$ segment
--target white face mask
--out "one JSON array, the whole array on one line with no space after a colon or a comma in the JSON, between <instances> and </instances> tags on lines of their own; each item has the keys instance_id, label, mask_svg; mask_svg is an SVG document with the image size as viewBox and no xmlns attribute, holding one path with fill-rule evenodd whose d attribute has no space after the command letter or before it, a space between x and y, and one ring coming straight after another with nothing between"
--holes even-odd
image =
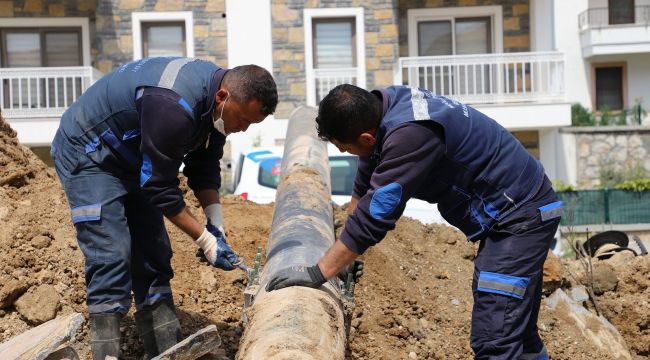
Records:
<instances>
[{"instance_id":1,"label":"white face mask","mask_svg":"<svg viewBox=\"0 0 650 360\"><path fill-rule=\"evenodd\" d=\"M228 95L224 101L220 115L218 118L213 118L213 125L216 130L225 136L227 136L227 134L225 130L225 126L223 118L223 113L225 106L226 103L229 98L229 93Z\"/></svg>"}]
</instances>

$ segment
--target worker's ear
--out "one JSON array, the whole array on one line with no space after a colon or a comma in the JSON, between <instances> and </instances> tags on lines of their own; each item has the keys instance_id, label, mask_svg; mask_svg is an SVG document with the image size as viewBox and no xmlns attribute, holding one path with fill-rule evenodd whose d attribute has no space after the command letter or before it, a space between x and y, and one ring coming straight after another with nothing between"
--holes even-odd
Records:
<instances>
[{"instance_id":1,"label":"worker's ear","mask_svg":"<svg viewBox=\"0 0 650 360\"><path fill-rule=\"evenodd\" d=\"M367 146L374 146L376 141L374 134L375 134L375 131L367 131L361 133L358 138L357 141L360 145Z\"/></svg>"},{"instance_id":2,"label":"worker's ear","mask_svg":"<svg viewBox=\"0 0 650 360\"><path fill-rule=\"evenodd\" d=\"M219 102L221 102L225 101L229 94L229 92L227 89L221 88L215 93L215 100Z\"/></svg>"}]
</instances>

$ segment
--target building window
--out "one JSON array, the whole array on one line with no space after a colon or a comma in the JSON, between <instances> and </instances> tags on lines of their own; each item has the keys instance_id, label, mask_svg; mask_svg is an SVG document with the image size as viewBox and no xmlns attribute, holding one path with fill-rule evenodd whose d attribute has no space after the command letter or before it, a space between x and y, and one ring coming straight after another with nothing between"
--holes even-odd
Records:
<instances>
[{"instance_id":1,"label":"building window","mask_svg":"<svg viewBox=\"0 0 650 360\"><path fill-rule=\"evenodd\" d=\"M179 22L159 23L153 22L143 22L142 25L142 51L144 57L175 56L186 57L185 32L184 22Z\"/></svg>"},{"instance_id":2,"label":"building window","mask_svg":"<svg viewBox=\"0 0 650 360\"><path fill-rule=\"evenodd\" d=\"M340 84L349 83L365 88L365 60L363 14L363 8L329 8L325 9L304 9L305 25L305 52L307 87L307 105L317 105L330 90Z\"/></svg>"},{"instance_id":3,"label":"building window","mask_svg":"<svg viewBox=\"0 0 650 360\"><path fill-rule=\"evenodd\" d=\"M191 11L183 11L181 12L138 12L132 13L133 38L133 45L134 59L140 59L144 57L171 56L194 57L193 22L193 16Z\"/></svg>"},{"instance_id":4,"label":"building window","mask_svg":"<svg viewBox=\"0 0 650 360\"><path fill-rule=\"evenodd\" d=\"M56 28L6 28L1 30L2 55L1 60L2 67L41 67L64 66L82 66L81 41L81 29L72 28L68 29Z\"/></svg>"},{"instance_id":5,"label":"building window","mask_svg":"<svg viewBox=\"0 0 650 360\"><path fill-rule=\"evenodd\" d=\"M634 0L608 0L608 4L609 22L610 25L619 24L631 24L635 23L635 13Z\"/></svg>"},{"instance_id":6,"label":"building window","mask_svg":"<svg viewBox=\"0 0 650 360\"><path fill-rule=\"evenodd\" d=\"M351 68L356 67L356 59L354 18L330 19L314 19L313 24L313 33L314 69L337 68Z\"/></svg>"},{"instance_id":7,"label":"building window","mask_svg":"<svg viewBox=\"0 0 650 360\"><path fill-rule=\"evenodd\" d=\"M624 108L624 66L600 66L595 68L595 87L596 109L599 110L620 110Z\"/></svg>"},{"instance_id":8,"label":"building window","mask_svg":"<svg viewBox=\"0 0 650 360\"><path fill-rule=\"evenodd\" d=\"M471 17L469 18L453 18L442 20L421 21L417 23L418 56L426 56L464 54L492 53L492 19L489 17Z\"/></svg>"},{"instance_id":9,"label":"building window","mask_svg":"<svg viewBox=\"0 0 650 360\"><path fill-rule=\"evenodd\" d=\"M513 131L512 133L520 142L529 153L531 155L537 159L539 159L540 155L539 146L539 132L534 130L530 131Z\"/></svg>"},{"instance_id":10,"label":"building window","mask_svg":"<svg viewBox=\"0 0 650 360\"><path fill-rule=\"evenodd\" d=\"M408 10L408 43L410 56L425 56L475 54L498 52L503 52L502 22L502 6L471 6L466 7L413 9Z\"/></svg>"}]
</instances>

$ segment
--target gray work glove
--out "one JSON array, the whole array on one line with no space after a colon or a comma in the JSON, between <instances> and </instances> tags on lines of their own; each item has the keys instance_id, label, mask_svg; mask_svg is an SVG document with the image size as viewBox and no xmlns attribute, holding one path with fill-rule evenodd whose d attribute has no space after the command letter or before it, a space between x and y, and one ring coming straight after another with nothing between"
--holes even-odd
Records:
<instances>
[{"instance_id":1,"label":"gray work glove","mask_svg":"<svg viewBox=\"0 0 650 360\"><path fill-rule=\"evenodd\" d=\"M280 270L266 285L266 291L271 291L280 289L291 286L301 286L314 288L318 288L326 282L326 280L317 264L311 267L299 266L294 266Z\"/></svg>"}]
</instances>

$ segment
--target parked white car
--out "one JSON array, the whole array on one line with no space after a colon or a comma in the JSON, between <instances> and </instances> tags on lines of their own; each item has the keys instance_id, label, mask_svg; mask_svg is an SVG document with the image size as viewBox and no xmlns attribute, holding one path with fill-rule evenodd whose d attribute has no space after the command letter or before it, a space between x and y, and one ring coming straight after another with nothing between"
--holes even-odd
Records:
<instances>
[{"instance_id":1,"label":"parked white car","mask_svg":"<svg viewBox=\"0 0 650 360\"><path fill-rule=\"evenodd\" d=\"M283 151L283 147L265 147L247 150L240 155L234 175L235 193L245 199L258 203L265 204L275 201L276 188L280 179L280 171ZM341 152L334 146L328 143L328 151L331 174L332 202L342 205L350 201L354 179L356 174L358 159L356 155ZM415 219L426 224L434 223L447 224L438 211L437 206L421 200L412 199L407 202L404 215Z\"/></svg>"}]
</instances>

